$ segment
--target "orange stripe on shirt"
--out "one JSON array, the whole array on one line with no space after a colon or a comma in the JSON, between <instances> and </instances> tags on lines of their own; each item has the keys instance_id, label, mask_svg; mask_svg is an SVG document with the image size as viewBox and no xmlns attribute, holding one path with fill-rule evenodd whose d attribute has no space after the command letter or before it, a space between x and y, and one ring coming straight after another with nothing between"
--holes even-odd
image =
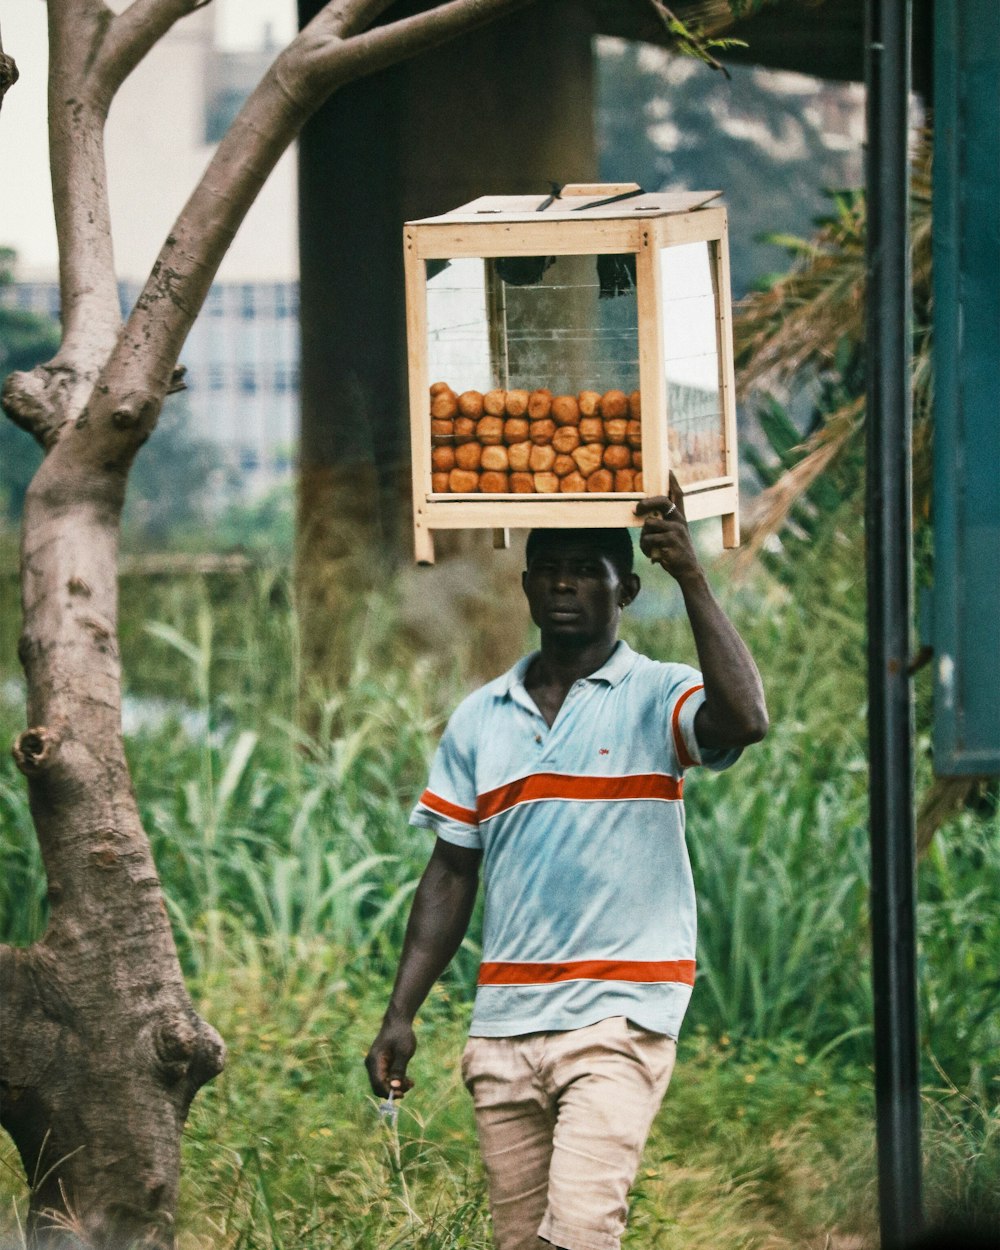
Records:
<instances>
[{"instance_id":1,"label":"orange stripe on shirt","mask_svg":"<svg viewBox=\"0 0 1000 1250\"><path fill-rule=\"evenodd\" d=\"M618 981L644 983L680 983L693 986L695 979L695 960L645 961L609 960L581 960L565 962L487 962L480 965L478 981L479 985L537 985L580 980Z\"/></svg>"},{"instance_id":2,"label":"orange stripe on shirt","mask_svg":"<svg viewBox=\"0 0 1000 1250\"><path fill-rule=\"evenodd\" d=\"M703 684L698 684L691 687L681 695L675 704L671 720L672 733L676 752L680 763L684 767L696 766L697 762L691 757L680 729L679 718L680 712L685 702L695 693L704 688Z\"/></svg>"},{"instance_id":3,"label":"orange stripe on shirt","mask_svg":"<svg viewBox=\"0 0 1000 1250\"><path fill-rule=\"evenodd\" d=\"M438 814L468 825L477 825L476 811L461 807L435 794L429 790L425 790L418 800L419 804Z\"/></svg>"},{"instance_id":4,"label":"orange stripe on shirt","mask_svg":"<svg viewBox=\"0 0 1000 1250\"><path fill-rule=\"evenodd\" d=\"M481 822L522 803L553 799L593 801L635 800L650 799L674 801L682 798L683 781L666 774L642 774L619 776L570 775L551 773L536 773L521 778L477 796L477 815Z\"/></svg>"}]
</instances>

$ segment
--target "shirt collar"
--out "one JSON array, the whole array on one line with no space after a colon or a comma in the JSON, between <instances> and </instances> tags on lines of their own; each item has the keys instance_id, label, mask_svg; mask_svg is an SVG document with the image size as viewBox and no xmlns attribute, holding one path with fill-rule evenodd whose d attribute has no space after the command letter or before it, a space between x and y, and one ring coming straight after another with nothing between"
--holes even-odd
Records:
<instances>
[{"instance_id":1,"label":"shirt collar","mask_svg":"<svg viewBox=\"0 0 1000 1250\"><path fill-rule=\"evenodd\" d=\"M603 682L611 686L617 686L631 670L637 660L637 655L624 640L619 640L603 666L582 680L594 682ZM524 690L524 679L532 662L540 652L536 651L523 657L506 673L501 677L498 693L502 697L512 696L517 689Z\"/></svg>"}]
</instances>

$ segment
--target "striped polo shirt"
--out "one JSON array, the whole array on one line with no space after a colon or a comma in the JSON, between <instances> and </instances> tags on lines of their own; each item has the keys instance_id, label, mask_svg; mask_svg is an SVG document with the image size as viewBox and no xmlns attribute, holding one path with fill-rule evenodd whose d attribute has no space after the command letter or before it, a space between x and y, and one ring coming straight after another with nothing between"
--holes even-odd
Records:
<instances>
[{"instance_id":1,"label":"striped polo shirt","mask_svg":"<svg viewBox=\"0 0 1000 1250\"><path fill-rule=\"evenodd\" d=\"M511 1036L542 1030L568 1030L621 1014L647 1029L677 1037L695 978L696 903L684 834L683 775L691 765L726 768L740 753L700 750L694 731L695 715L704 698L701 675L688 665L652 661L619 641L604 667L574 683L550 729L524 686L532 654L464 700L452 715L433 762L428 785L412 813L411 824L430 829L447 842L482 850L485 897L482 959L470 1033L479 1036Z\"/></svg>"}]
</instances>

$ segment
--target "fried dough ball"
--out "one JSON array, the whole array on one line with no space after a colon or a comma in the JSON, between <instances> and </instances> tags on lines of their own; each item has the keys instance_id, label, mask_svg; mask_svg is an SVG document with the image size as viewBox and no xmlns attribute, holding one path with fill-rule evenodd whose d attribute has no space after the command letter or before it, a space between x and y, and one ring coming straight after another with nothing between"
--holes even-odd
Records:
<instances>
[{"instance_id":1,"label":"fried dough ball","mask_svg":"<svg viewBox=\"0 0 1000 1250\"><path fill-rule=\"evenodd\" d=\"M631 419L639 421L641 415L641 394L639 390L635 390L628 396L628 412Z\"/></svg>"},{"instance_id":2,"label":"fried dough ball","mask_svg":"<svg viewBox=\"0 0 1000 1250\"><path fill-rule=\"evenodd\" d=\"M470 442L456 447L454 451L456 467L461 470L474 471L480 467L483 449L478 442Z\"/></svg>"},{"instance_id":3,"label":"fried dough ball","mask_svg":"<svg viewBox=\"0 0 1000 1250\"><path fill-rule=\"evenodd\" d=\"M535 489L533 475L529 472L512 472L510 475L510 489L512 493L522 494L523 493L534 493Z\"/></svg>"},{"instance_id":4,"label":"fried dough ball","mask_svg":"<svg viewBox=\"0 0 1000 1250\"><path fill-rule=\"evenodd\" d=\"M465 416L458 416L453 423L454 429L454 441L456 445L469 442L475 438L477 421L472 418Z\"/></svg>"},{"instance_id":5,"label":"fried dough ball","mask_svg":"<svg viewBox=\"0 0 1000 1250\"><path fill-rule=\"evenodd\" d=\"M552 445L559 454L570 454L580 443L579 429L575 426L567 425L557 429L553 436Z\"/></svg>"},{"instance_id":6,"label":"fried dough ball","mask_svg":"<svg viewBox=\"0 0 1000 1250\"><path fill-rule=\"evenodd\" d=\"M551 415L558 425L574 426L578 424L580 419L580 410L576 398L571 395L559 395L551 400Z\"/></svg>"},{"instance_id":7,"label":"fried dough ball","mask_svg":"<svg viewBox=\"0 0 1000 1250\"><path fill-rule=\"evenodd\" d=\"M538 472L533 475L534 484L536 493L558 493L560 488L560 480L553 472Z\"/></svg>"},{"instance_id":8,"label":"fried dough ball","mask_svg":"<svg viewBox=\"0 0 1000 1250\"><path fill-rule=\"evenodd\" d=\"M556 453L552 445L533 445L530 455L529 464L532 471L537 473L551 471L556 459Z\"/></svg>"},{"instance_id":9,"label":"fried dough ball","mask_svg":"<svg viewBox=\"0 0 1000 1250\"><path fill-rule=\"evenodd\" d=\"M576 472L576 466L571 455L565 454L557 454L551 470L561 478L570 474Z\"/></svg>"},{"instance_id":10,"label":"fried dough ball","mask_svg":"<svg viewBox=\"0 0 1000 1250\"><path fill-rule=\"evenodd\" d=\"M603 451L602 446L595 444L586 444L574 450L572 456L578 470L584 477L588 477L601 468Z\"/></svg>"},{"instance_id":11,"label":"fried dough ball","mask_svg":"<svg viewBox=\"0 0 1000 1250\"><path fill-rule=\"evenodd\" d=\"M438 419L451 420L458 415L458 407L457 398L451 390L437 394L432 400L430 410L431 418Z\"/></svg>"},{"instance_id":12,"label":"fried dough ball","mask_svg":"<svg viewBox=\"0 0 1000 1250\"><path fill-rule=\"evenodd\" d=\"M435 493L447 493L449 490L449 472L440 471L432 473L432 491Z\"/></svg>"},{"instance_id":13,"label":"fried dough ball","mask_svg":"<svg viewBox=\"0 0 1000 1250\"><path fill-rule=\"evenodd\" d=\"M626 443L628 422L622 418L617 418L607 419L604 420L604 427L605 439L608 443L622 445Z\"/></svg>"},{"instance_id":14,"label":"fried dough ball","mask_svg":"<svg viewBox=\"0 0 1000 1250\"><path fill-rule=\"evenodd\" d=\"M579 492L585 492L587 489L587 480L578 472L574 471L561 479L560 489L562 493Z\"/></svg>"},{"instance_id":15,"label":"fried dough ball","mask_svg":"<svg viewBox=\"0 0 1000 1250\"><path fill-rule=\"evenodd\" d=\"M471 389L459 395L457 401L459 411L462 416L477 420L483 415L483 397L481 393Z\"/></svg>"},{"instance_id":16,"label":"fried dough ball","mask_svg":"<svg viewBox=\"0 0 1000 1250\"><path fill-rule=\"evenodd\" d=\"M628 420L626 431L626 440L631 448L640 448L642 444L642 432L641 421L637 418Z\"/></svg>"},{"instance_id":17,"label":"fried dough ball","mask_svg":"<svg viewBox=\"0 0 1000 1250\"><path fill-rule=\"evenodd\" d=\"M584 390L579 393L578 400L579 410L582 417L592 417L599 415L600 393L590 390Z\"/></svg>"},{"instance_id":18,"label":"fried dough ball","mask_svg":"<svg viewBox=\"0 0 1000 1250\"><path fill-rule=\"evenodd\" d=\"M619 470L631 467L631 453L629 448L619 445L611 445L605 448L603 456L603 466L608 469Z\"/></svg>"},{"instance_id":19,"label":"fried dough ball","mask_svg":"<svg viewBox=\"0 0 1000 1250\"><path fill-rule=\"evenodd\" d=\"M500 444L503 440L503 420L498 416L485 416L477 422L476 435L477 441L483 446Z\"/></svg>"},{"instance_id":20,"label":"fried dough ball","mask_svg":"<svg viewBox=\"0 0 1000 1250\"><path fill-rule=\"evenodd\" d=\"M543 388L534 390L529 396L528 405L528 416L533 421L542 420L549 417L552 405L551 392Z\"/></svg>"},{"instance_id":21,"label":"fried dough ball","mask_svg":"<svg viewBox=\"0 0 1000 1250\"><path fill-rule=\"evenodd\" d=\"M624 418L628 417L628 400L623 391L613 389L605 392L601 399L601 413L605 420Z\"/></svg>"},{"instance_id":22,"label":"fried dough ball","mask_svg":"<svg viewBox=\"0 0 1000 1250\"><path fill-rule=\"evenodd\" d=\"M432 442L436 445L443 445L445 442L452 443L454 435L454 422L450 420L431 419L431 428Z\"/></svg>"},{"instance_id":23,"label":"fried dough ball","mask_svg":"<svg viewBox=\"0 0 1000 1250\"><path fill-rule=\"evenodd\" d=\"M432 399L440 394L446 393L453 394L450 386L447 382L439 381L431 385L429 389L429 393Z\"/></svg>"},{"instance_id":24,"label":"fried dough ball","mask_svg":"<svg viewBox=\"0 0 1000 1250\"><path fill-rule=\"evenodd\" d=\"M491 416L497 417L505 415L506 403L506 392L501 389L495 389L486 393L483 397L483 405L485 413Z\"/></svg>"},{"instance_id":25,"label":"fried dough ball","mask_svg":"<svg viewBox=\"0 0 1000 1250\"><path fill-rule=\"evenodd\" d=\"M479 490L480 475L476 472L455 468L449 473L449 490L454 493L473 493Z\"/></svg>"},{"instance_id":26,"label":"fried dough ball","mask_svg":"<svg viewBox=\"0 0 1000 1250\"><path fill-rule=\"evenodd\" d=\"M642 468L642 450L638 448L632 450L632 467L640 471Z\"/></svg>"},{"instance_id":27,"label":"fried dough ball","mask_svg":"<svg viewBox=\"0 0 1000 1250\"><path fill-rule=\"evenodd\" d=\"M456 456L455 449L450 446L440 446L432 448L431 461L433 470L441 472L448 472L456 466Z\"/></svg>"},{"instance_id":28,"label":"fried dough ball","mask_svg":"<svg viewBox=\"0 0 1000 1250\"><path fill-rule=\"evenodd\" d=\"M524 417L528 410L529 392L523 389L514 389L507 392L505 406L507 415L512 418Z\"/></svg>"},{"instance_id":29,"label":"fried dough ball","mask_svg":"<svg viewBox=\"0 0 1000 1250\"><path fill-rule=\"evenodd\" d=\"M549 419L533 421L530 426L529 438L535 445L546 445L551 443L556 430L555 423Z\"/></svg>"},{"instance_id":30,"label":"fried dough ball","mask_svg":"<svg viewBox=\"0 0 1000 1250\"><path fill-rule=\"evenodd\" d=\"M482 493L507 493L509 488L508 474L504 472L492 471L486 471L481 474L479 482L479 488Z\"/></svg>"},{"instance_id":31,"label":"fried dough ball","mask_svg":"<svg viewBox=\"0 0 1000 1250\"><path fill-rule=\"evenodd\" d=\"M636 489L635 484L636 472L632 469L626 468L617 470L614 475L614 490L617 492L631 492Z\"/></svg>"},{"instance_id":32,"label":"fried dough ball","mask_svg":"<svg viewBox=\"0 0 1000 1250\"><path fill-rule=\"evenodd\" d=\"M608 469L599 469L587 478L587 488L588 492L609 492L613 490L614 482L613 474Z\"/></svg>"},{"instance_id":33,"label":"fried dough ball","mask_svg":"<svg viewBox=\"0 0 1000 1250\"><path fill-rule=\"evenodd\" d=\"M525 472L529 467L530 453L534 446L531 442L525 441L509 445L508 452L510 470L517 472Z\"/></svg>"},{"instance_id":34,"label":"fried dough ball","mask_svg":"<svg viewBox=\"0 0 1000 1250\"><path fill-rule=\"evenodd\" d=\"M581 442L591 444L604 442L604 423L598 416L581 419L579 430Z\"/></svg>"},{"instance_id":35,"label":"fried dough ball","mask_svg":"<svg viewBox=\"0 0 1000 1250\"><path fill-rule=\"evenodd\" d=\"M483 448L481 463L482 470L506 472L509 466L509 459L507 447L496 445L491 445Z\"/></svg>"},{"instance_id":36,"label":"fried dough ball","mask_svg":"<svg viewBox=\"0 0 1000 1250\"><path fill-rule=\"evenodd\" d=\"M641 471L636 472L633 488L636 492L641 492L644 490L643 475Z\"/></svg>"},{"instance_id":37,"label":"fried dough ball","mask_svg":"<svg viewBox=\"0 0 1000 1250\"><path fill-rule=\"evenodd\" d=\"M503 437L505 443L510 444L522 442L529 437L529 421L522 417L511 417L504 422Z\"/></svg>"}]
</instances>

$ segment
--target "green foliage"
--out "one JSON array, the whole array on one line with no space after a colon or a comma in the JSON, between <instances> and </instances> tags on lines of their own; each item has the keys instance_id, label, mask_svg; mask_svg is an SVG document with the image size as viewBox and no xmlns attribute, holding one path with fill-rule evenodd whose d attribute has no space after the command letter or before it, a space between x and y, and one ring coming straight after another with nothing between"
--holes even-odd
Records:
<instances>
[{"instance_id":1,"label":"green foliage","mask_svg":"<svg viewBox=\"0 0 1000 1250\"><path fill-rule=\"evenodd\" d=\"M3 292L14 283L15 254L10 248L0 247L0 383L9 372L29 370L53 355L59 345L58 325L50 319L7 306ZM41 459L41 451L31 436L14 425L0 414L0 465L4 466L0 480L0 519L14 520L20 516L25 491Z\"/></svg>"},{"instance_id":2,"label":"green foliage","mask_svg":"<svg viewBox=\"0 0 1000 1250\"><path fill-rule=\"evenodd\" d=\"M199 1010L219 1027L231 1049L227 1071L195 1100L187 1137L180 1245L258 1248L487 1247L489 1235L471 1117L456 1069L477 961L478 916L462 953L420 1013L415 1094L405 1102L397 1136L378 1123L360 1062L384 1006L413 888L429 852L427 835L405 825L444 717L468 684L449 655L422 657L402 644L396 597L388 590L347 608L354 644L351 680L326 702L318 731L308 737L295 728L295 629L283 575L264 572L248 578L126 580L122 601L129 754L184 966ZM792 587L761 578L719 590L759 659L769 691L773 732L728 773L688 777L688 835L700 903L699 976L673 1087L651 1138L633 1200L628 1245L636 1248L801 1247L846 1230L870 1239L874 1212L861 576L850 526L844 520L798 554ZM939 833L919 875L928 1185L931 1212L991 1211L1000 1161L997 1103L1000 1051L995 952L1000 948L1000 818L989 810L962 813ZM28 943L45 924L41 874L22 780L8 758L0 762L0 940ZM687 622L670 614L632 621L629 639L652 655L694 659ZM0 728L9 739L20 725L14 674L0 670Z\"/></svg>"}]
</instances>

